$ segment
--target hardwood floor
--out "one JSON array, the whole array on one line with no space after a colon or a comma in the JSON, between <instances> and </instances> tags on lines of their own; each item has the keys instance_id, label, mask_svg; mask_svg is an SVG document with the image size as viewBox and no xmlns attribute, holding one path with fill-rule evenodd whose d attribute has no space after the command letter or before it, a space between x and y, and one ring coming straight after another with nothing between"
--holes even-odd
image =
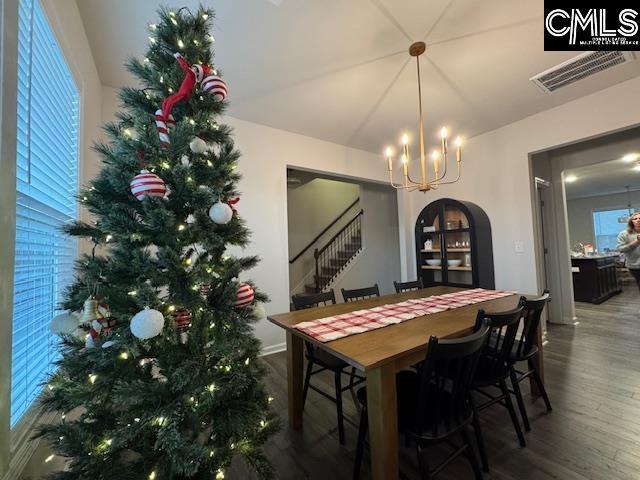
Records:
<instances>
[{"instance_id":1,"label":"hardwood floor","mask_svg":"<svg viewBox=\"0 0 640 480\"><path fill-rule=\"evenodd\" d=\"M554 410L547 414L541 399L532 403L527 382L523 383L532 431L526 434L527 448L520 448L505 408L495 406L482 412L481 418L491 469L485 478L496 480L640 480L640 295L634 285L601 305L577 304L577 315L580 323L576 326L549 325L545 357L546 385ZM334 404L314 392L310 392L304 412L304 429L299 432L291 431L287 425L286 363L284 352L264 357L269 369L269 387L273 393L275 408L281 412L284 427L266 449L274 465L277 479L351 479L357 429L347 421L357 424L357 413L348 394L344 398L346 445L341 447L338 443ZM460 457L437 478L443 480L460 480L473 478L470 468L464 457ZM400 454L401 469L408 478L418 478L414 448L402 448ZM252 478L239 463L230 471L227 478L238 479ZM369 479L368 452L365 456L361 479ZM322 379L330 392L332 379L328 376ZM434 459L445 452L435 451Z\"/></svg>"}]
</instances>

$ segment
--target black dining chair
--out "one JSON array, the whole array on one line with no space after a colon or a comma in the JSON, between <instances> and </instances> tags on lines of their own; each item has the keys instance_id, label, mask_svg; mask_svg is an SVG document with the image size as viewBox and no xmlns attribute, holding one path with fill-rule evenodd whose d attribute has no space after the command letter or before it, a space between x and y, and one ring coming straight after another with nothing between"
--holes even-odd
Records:
<instances>
[{"instance_id":1,"label":"black dining chair","mask_svg":"<svg viewBox=\"0 0 640 480\"><path fill-rule=\"evenodd\" d=\"M479 309L476 319L476 329L480 329L488 321L490 326L490 339L480 359L473 383L473 389L489 400L479 404L474 401L474 415L473 424L484 471L489 471L487 456L479 420L479 412L495 404L503 405L508 411L521 446L525 448L526 444L515 409L511 400L511 395L506 382L510 375L509 359L514 343L524 306L524 301L520 300L517 307L509 311L489 313ZM501 392L497 395L487 391L488 387L497 387Z\"/></svg>"},{"instance_id":2,"label":"black dining chair","mask_svg":"<svg viewBox=\"0 0 640 480\"><path fill-rule=\"evenodd\" d=\"M420 472L423 479L431 478L440 472L455 458L461 454L465 454L472 467L475 479L479 480L483 478L479 463L468 431L474 415L470 395L470 391L478 362L488 340L490 328L487 324L469 336L453 340L441 340L433 336L429 339L426 356L422 368L419 373L412 371L402 371L396 374L398 425L400 431L410 442L415 444ZM357 391L357 396L362 405L361 415L353 474L354 480L359 477L368 425L366 386ZM445 442L453 451L440 463L432 467L427 458L426 447ZM454 442L459 437L460 443Z\"/></svg>"},{"instance_id":3,"label":"black dining chair","mask_svg":"<svg viewBox=\"0 0 640 480\"><path fill-rule=\"evenodd\" d=\"M307 360L307 364L303 387L303 409L306 402L309 388L332 401L336 404L339 441L341 445L345 443L344 423L342 395L345 391L351 391L355 403L354 387L361 384L365 381L365 377L356 374L356 369L352 366L350 372L345 371L350 367L347 363L323 349L317 347L311 342L305 340L305 356ZM332 305L336 303L334 290L320 293L292 295L292 301L295 311L319 306ZM325 370L332 371L334 375L335 397L311 383L311 377ZM342 374L349 375L349 382L347 386L342 386ZM320 367L314 370L315 366Z\"/></svg>"},{"instance_id":4,"label":"black dining chair","mask_svg":"<svg viewBox=\"0 0 640 480\"><path fill-rule=\"evenodd\" d=\"M424 288L423 283L421 278L419 278L415 281L403 282L399 282L393 281L396 293L401 293L414 290L418 290Z\"/></svg>"},{"instance_id":5,"label":"black dining chair","mask_svg":"<svg viewBox=\"0 0 640 480\"><path fill-rule=\"evenodd\" d=\"M346 289L342 288L341 291L344 301L347 302L355 301L375 297L379 297L380 295L378 284L373 285L375 286L356 289Z\"/></svg>"},{"instance_id":6,"label":"black dining chair","mask_svg":"<svg viewBox=\"0 0 640 480\"><path fill-rule=\"evenodd\" d=\"M513 389L521 415L525 430L530 431L530 423L519 384L524 380L530 377L532 378L545 403L547 411L552 411L551 404L535 360L539 352L536 342L542 313L550 298L549 291L545 290L542 296L532 299L522 297L521 301L524 302L524 308L520 323L520 337L516 339L508 360L510 377ZM516 364L520 362L527 362L527 371L516 370Z\"/></svg>"}]
</instances>

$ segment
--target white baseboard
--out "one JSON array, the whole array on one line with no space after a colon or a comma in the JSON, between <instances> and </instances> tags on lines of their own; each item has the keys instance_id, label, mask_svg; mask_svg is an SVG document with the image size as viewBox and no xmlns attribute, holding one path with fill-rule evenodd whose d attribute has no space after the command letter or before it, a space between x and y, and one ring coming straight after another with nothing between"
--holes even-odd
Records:
<instances>
[{"instance_id":1,"label":"white baseboard","mask_svg":"<svg viewBox=\"0 0 640 480\"><path fill-rule=\"evenodd\" d=\"M283 343L268 346L263 348L261 352L261 356L271 355L272 354L284 351L286 350L286 342L281 342Z\"/></svg>"}]
</instances>

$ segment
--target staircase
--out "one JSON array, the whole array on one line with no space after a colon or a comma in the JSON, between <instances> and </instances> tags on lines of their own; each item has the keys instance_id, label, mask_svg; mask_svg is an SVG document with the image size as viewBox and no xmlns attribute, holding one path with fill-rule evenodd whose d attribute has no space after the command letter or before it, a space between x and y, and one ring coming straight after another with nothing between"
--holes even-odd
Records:
<instances>
[{"instance_id":1,"label":"staircase","mask_svg":"<svg viewBox=\"0 0 640 480\"><path fill-rule=\"evenodd\" d=\"M305 275L295 288L292 293L313 293L322 291L331 285L335 280L354 260L363 249L362 238L362 227L363 209L356 210L359 206L360 199L358 198L331 222L303 249L289 261L290 265L300 260L307 269ZM339 228L335 234L331 233Z\"/></svg>"},{"instance_id":2,"label":"staircase","mask_svg":"<svg viewBox=\"0 0 640 480\"><path fill-rule=\"evenodd\" d=\"M321 248L316 248L314 252L315 266L314 285L305 285L305 290L309 293L319 292L328 287L339 274L346 268L362 249L362 222L363 210L361 210Z\"/></svg>"}]
</instances>

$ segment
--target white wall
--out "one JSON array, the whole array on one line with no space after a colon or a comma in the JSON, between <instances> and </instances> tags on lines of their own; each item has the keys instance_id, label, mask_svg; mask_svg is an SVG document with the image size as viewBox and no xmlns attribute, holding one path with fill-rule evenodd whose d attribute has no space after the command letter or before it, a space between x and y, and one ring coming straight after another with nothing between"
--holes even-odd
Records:
<instances>
[{"instance_id":1,"label":"white wall","mask_svg":"<svg viewBox=\"0 0 640 480\"><path fill-rule=\"evenodd\" d=\"M592 243L595 247L595 238L593 224L593 212L597 211L619 209L627 209L629 201L633 211L640 210L640 190L635 192L614 194L581 198L567 201L567 207L570 241L570 246L579 243ZM620 224L620 231L626 228L626 224Z\"/></svg>"},{"instance_id":2,"label":"white wall","mask_svg":"<svg viewBox=\"0 0 640 480\"><path fill-rule=\"evenodd\" d=\"M514 289L524 293L534 293L538 291L534 245L531 190L533 185L529 173L529 154L632 126L640 123L640 109L628 107L640 101L640 78L636 78L596 93L526 118L522 120L468 140L464 148L462 178L459 183L443 187L436 192L430 192L421 199L415 196L407 216L407 220L415 218L421 209L432 200L444 196L474 202L486 211L492 223L496 287ZM415 255L408 251L406 257L408 272L415 272ZM524 253L515 253L514 241L523 241ZM408 221L405 236L410 237L412 230Z\"/></svg>"},{"instance_id":3,"label":"white wall","mask_svg":"<svg viewBox=\"0 0 640 480\"><path fill-rule=\"evenodd\" d=\"M234 127L234 140L242 155L237 170L244 176L238 186L242 193L238 209L252 231L252 239L246 253L259 255L262 260L258 266L246 274L269 296L271 302L265 306L268 314L286 312L289 308L289 300L287 212L287 192L286 169L290 167L321 172L356 179L362 179L385 182L387 173L384 160L377 155L300 135L225 116L221 121ZM276 351L284 347L284 331L264 319L256 325L256 334L262 341L265 352ZM103 86L103 122L111 120L118 109L117 90Z\"/></svg>"}]
</instances>

